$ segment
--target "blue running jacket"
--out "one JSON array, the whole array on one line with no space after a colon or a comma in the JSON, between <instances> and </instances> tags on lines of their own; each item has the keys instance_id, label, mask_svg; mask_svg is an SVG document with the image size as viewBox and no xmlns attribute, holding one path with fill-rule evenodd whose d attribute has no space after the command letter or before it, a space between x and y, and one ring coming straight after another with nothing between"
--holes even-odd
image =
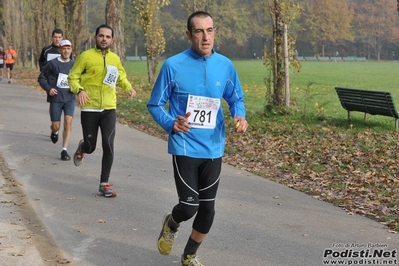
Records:
<instances>
[{"instance_id":1,"label":"blue running jacket","mask_svg":"<svg viewBox=\"0 0 399 266\"><path fill-rule=\"evenodd\" d=\"M161 69L153 88L147 107L155 121L169 134L168 143L168 153L173 155L212 159L223 157L225 142L225 127L222 106L222 98L227 102L232 117L239 116L245 117L244 94L235 68L228 58L215 52L211 56L205 57L198 56L191 48L185 51L167 59ZM173 125L178 115L184 116L189 109L191 113L190 119L193 126L188 133L174 132Z\"/></svg>"}]
</instances>

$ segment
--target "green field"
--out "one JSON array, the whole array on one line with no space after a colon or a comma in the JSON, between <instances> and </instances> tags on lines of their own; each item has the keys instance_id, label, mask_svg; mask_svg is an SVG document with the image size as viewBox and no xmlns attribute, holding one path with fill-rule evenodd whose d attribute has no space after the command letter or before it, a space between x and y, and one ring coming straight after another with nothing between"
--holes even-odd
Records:
<instances>
[{"instance_id":1,"label":"green field","mask_svg":"<svg viewBox=\"0 0 399 266\"><path fill-rule=\"evenodd\" d=\"M334 88L336 86L352 88L387 91L391 92L394 97L398 99L397 104L399 104L399 92L397 88L399 83L399 64L392 62L376 62L303 62L300 72L292 71L290 75L291 103L291 115L285 118L291 120L303 119L306 123L316 125L321 121L330 125L345 128L349 127L361 130L370 129L377 131L391 131L394 127L394 119L381 116L369 116L365 124L363 113L355 112L351 113L352 121L350 125L346 119L347 114L340 104ZM264 78L270 76L269 70L264 65L262 60L249 60L245 61L234 61L238 73L246 96L246 103L249 119L251 119L251 114L257 116L264 111L266 88ZM126 62L125 66L129 76L133 77L135 83L138 88L140 102L144 104L148 100L150 89L147 85L146 62ZM282 118L268 114L270 120L278 120ZM139 110L145 110L144 106Z\"/></svg>"}]
</instances>

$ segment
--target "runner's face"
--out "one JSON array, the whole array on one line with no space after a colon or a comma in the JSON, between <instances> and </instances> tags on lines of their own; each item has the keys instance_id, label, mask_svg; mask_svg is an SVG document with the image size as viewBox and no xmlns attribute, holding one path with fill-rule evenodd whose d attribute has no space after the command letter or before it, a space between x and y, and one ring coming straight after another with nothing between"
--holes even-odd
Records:
<instances>
[{"instance_id":1,"label":"runner's face","mask_svg":"<svg viewBox=\"0 0 399 266\"><path fill-rule=\"evenodd\" d=\"M95 36L96 40L96 47L99 49L104 50L102 51L108 50L113 43L113 40L112 33L111 29L105 28L100 28L98 34Z\"/></svg>"},{"instance_id":2,"label":"runner's face","mask_svg":"<svg viewBox=\"0 0 399 266\"><path fill-rule=\"evenodd\" d=\"M63 38L62 34L56 33L52 36L53 45L55 46L59 46L60 42Z\"/></svg>"},{"instance_id":3,"label":"runner's face","mask_svg":"<svg viewBox=\"0 0 399 266\"><path fill-rule=\"evenodd\" d=\"M64 47L60 47L60 52L62 60L68 60L70 58L72 50L72 47L70 46L62 46Z\"/></svg>"},{"instance_id":4,"label":"runner's face","mask_svg":"<svg viewBox=\"0 0 399 266\"><path fill-rule=\"evenodd\" d=\"M186 31L186 36L190 41L192 45L194 52L201 56L211 56L212 52L216 30L213 26L213 21L211 17L194 17L191 22L192 24L192 32Z\"/></svg>"}]
</instances>

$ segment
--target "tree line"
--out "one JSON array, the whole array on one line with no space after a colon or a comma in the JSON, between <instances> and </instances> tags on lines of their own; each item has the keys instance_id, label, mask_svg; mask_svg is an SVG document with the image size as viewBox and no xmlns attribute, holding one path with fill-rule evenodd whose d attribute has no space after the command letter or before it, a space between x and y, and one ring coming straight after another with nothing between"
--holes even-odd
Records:
<instances>
[{"instance_id":1,"label":"tree line","mask_svg":"<svg viewBox=\"0 0 399 266\"><path fill-rule=\"evenodd\" d=\"M155 0L32 0L1 0L0 5L0 44L6 48L10 43L19 54L18 64L35 65L42 47L51 43L51 33L54 28L64 29L65 37L71 40L74 45L75 56L92 45L95 27L112 19L121 25L116 32L116 44L121 56L130 55L147 55L149 42L145 39L146 34L140 21L141 17L138 5L146 6L159 2ZM364 56L370 59L390 59L392 52L399 51L398 40L399 36L397 4L396 0L305 0L299 1L279 0L283 3L299 2L303 11L290 24L289 31L293 45L301 55L316 56L333 56L337 52L343 56ZM188 14L198 8L212 13L217 31L215 49L231 58L263 58L265 51L272 49L273 35L273 18L270 13L271 0L171 0L165 1L154 16L159 22L162 32L165 46L162 52L166 57L186 49L188 44L184 34Z\"/></svg>"}]
</instances>

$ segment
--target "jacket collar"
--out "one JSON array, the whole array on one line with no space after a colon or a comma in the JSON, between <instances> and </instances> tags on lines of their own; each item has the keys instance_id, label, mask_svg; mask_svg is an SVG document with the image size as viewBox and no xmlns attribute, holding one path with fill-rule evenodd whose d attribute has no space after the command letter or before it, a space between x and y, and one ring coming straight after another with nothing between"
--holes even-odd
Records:
<instances>
[{"instance_id":1,"label":"jacket collar","mask_svg":"<svg viewBox=\"0 0 399 266\"><path fill-rule=\"evenodd\" d=\"M95 46L93 49L97 52L101 54L102 54L102 50L100 49L99 49ZM110 52L110 48L108 48L106 52L106 54Z\"/></svg>"},{"instance_id":2,"label":"jacket collar","mask_svg":"<svg viewBox=\"0 0 399 266\"><path fill-rule=\"evenodd\" d=\"M206 59L211 58L214 54L215 52L213 48L212 50L212 54L209 56L200 56L197 54L196 54L192 48L192 46L189 50L190 55L194 58L197 59Z\"/></svg>"}]
</instances>

